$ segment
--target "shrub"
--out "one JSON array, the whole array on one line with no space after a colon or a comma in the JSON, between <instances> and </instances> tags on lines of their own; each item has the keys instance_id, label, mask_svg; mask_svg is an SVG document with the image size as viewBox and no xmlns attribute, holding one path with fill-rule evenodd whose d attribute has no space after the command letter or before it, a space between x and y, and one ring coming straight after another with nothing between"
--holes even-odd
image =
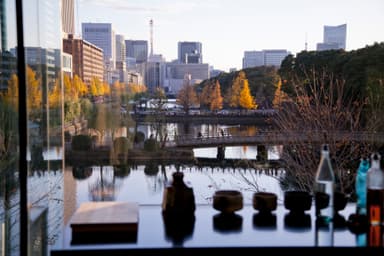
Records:
<instances>
[{"instance_id":1,"label":"shrub","mask_svg":"<svg viewBox=\"0 0 384 256\"><path fill-rule=\"evenodd\" d=\"M124 137L119 137L115 139L113 143L114 147L114 151L118 153L127 153L130 147L130 144L128 138Z\"/></svg>"},{"instance_id":2,"label":"shrub","mask_svg":"<svg viewBox=\"0 0 384 256\"><path fill-rule=\"evenodd\" d=\"M144 133L139 131L139 132L136 133L134 138L134 142L137 143L143 142L145 138L145 134Z\"/></svg>"},{"instance_id":3,"label":"shrub","mask_svg":"<svg viewBox=\"0 0 384 256\"><path fill-rule=\"evenodd\" d=\"M73 150L90 150L92 147L92 139L90 136L86 135L76 135L72 137L72 141L71 145Z\"/></svg>"},{"instance_id":4,"label":"shrub","mask_svg":"<svg viewBox=\"0 0 384 256\"><path fill-rule=\"evenodd\" d=\"M160 147L159 142L152 138L150 138L144 141L144 150L147 151L153 152L158 150Z\"/></svg>"}]
</instances>

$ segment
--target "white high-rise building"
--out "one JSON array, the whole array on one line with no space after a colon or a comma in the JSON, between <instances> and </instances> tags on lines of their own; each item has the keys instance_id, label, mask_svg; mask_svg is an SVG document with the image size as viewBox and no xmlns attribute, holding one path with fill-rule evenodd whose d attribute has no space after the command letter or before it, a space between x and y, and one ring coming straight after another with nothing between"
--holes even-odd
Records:
<instances>
[{"instance_id":1,"label":"white high-rise building","mask_svg":"<svg viewBox=\"0 0 384 256\"><path fill-rule=\"evenodd\" d=\"M125 42L124 35L117 34L116 37L116 61L123 62L125 62L126 49L125 48Z\"/></svg>"},{"instance_id":2,"label":"white high-rise building","mask_svg":"<svg viewBox=\"0 0 384 256\"><path fill-rule=\"evenodd\" d=\"M263 66L264 64L264 52L262 51L246 51L244 52L243 63L243 68L253 67L258 66Z\"/></svg>"},{"instance_id":3,"label":"white high-rise building","mask_svg":"<svg viewBox=\"0 0 384 256\"><path fill-rule=\"evenodd\" d=\"M335 49L346 49L346 31L347 27L346 23L341 25L335 26L324 26L323 42L317 44L317 49L318 51Z\"/></svg>"},{"instance_id":4,"label":"white high-rise building","mask_svg":"<svg viewBox=\"0 0 384 256\"><path fill-rule=\"evenodd\" d=\"M104 56L104 62L107 69L114 69L116 60L116 52L115 33L111 23L82 23L82 35L83 39L95 45L103 50Z\"/></svg>"},{"instance_id":5,"label":"white high-rise building","mask_svg":"<svg viewBox=\"0 0 384 256\"><path fill-rule=\"evenodd\" d=\"M290 54L290 52L286 50L282 49L282 50L277 49L277 50L271 49L273 50L251 51L246 51L244 52L243 63L243 68L255 67L260 66L274 66L279 67L286 56Z\"/></svg>"},{"instance_id":6,"label":"white high-rise building","mask_svg":"<svg viewBox=\"0 0 384 256\"><path fill-rule=\"evenodd\" d=\"M75 32L75 14L74 16L75 10L75 5L74 0L61 0L61 5L62 25L62 29L64 33L73 35Z\"/></svg>"},{"instance_id":7,"label":"white high-rise building","mask_svg":"<svg viewBox=\"0 0 384 256\"><path fill-rule=\"evenodd\" d=\"M286 50L263 50L264 52L264 65L267 66L273 66L280 67L281 64L285 57L291 53Z\"/></svg>"}]
</instances>

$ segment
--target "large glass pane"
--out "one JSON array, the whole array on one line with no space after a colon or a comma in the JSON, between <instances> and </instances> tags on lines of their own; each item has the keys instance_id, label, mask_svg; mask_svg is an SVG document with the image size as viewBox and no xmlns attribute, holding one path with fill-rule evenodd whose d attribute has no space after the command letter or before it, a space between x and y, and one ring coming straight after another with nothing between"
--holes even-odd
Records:
<instances>
[{"instance_id":1,"label":"large glass pane","mask_svg":"<svg viewBox=\"0 0 384 256\"><path fill-rule=\"evenodd\" d=\"M23 12L26 68L27 100L28 128L28 181L29 230L29 250L32 255L46 255L50 247L55 245L62 224L63 212L63 158L62 149L63 143L62 120L61 52L61 36L60 1L42 0L23 1L24 14Z\"/></svg>"},{"instance_id":2,"label":"large glass pane","mask_svg":"<svg viewBox=\"0 0 384 256\"><path fill-rule=\"evenodd\" d=\"M0 222L1 226L0 233L0 255L18 255L19 249L19 224L20 213L19 202L18 161L19 157L17 148L19 139L18 122L18 82L17 61L14 53L11 49L16 47L16 21L15 4L13 0L0 0L0 28L1 32L0 51Z\"/></svg>"}]
</instances>

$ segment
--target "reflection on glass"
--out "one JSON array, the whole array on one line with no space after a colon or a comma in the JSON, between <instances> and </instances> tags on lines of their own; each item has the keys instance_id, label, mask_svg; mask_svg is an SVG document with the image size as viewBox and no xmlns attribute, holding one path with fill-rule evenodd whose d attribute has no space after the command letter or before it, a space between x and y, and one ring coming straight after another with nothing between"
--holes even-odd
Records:
<instances>
[{"instance_id":1,"label":"reflection on glass","mask_svg":"<svg viewBox=\"0 0 384 256\"><path fill-rule=\"evenodd\" d=\"M1 246L0 255L18 255L20 248L19 230L20 210L18 203L20 201L18 172L19 154L17 149L19 140L18 115L18 85L17 58L15 54L11 52L11 48L14 48L16 44L16 23L15 2L10 0L0 0L0 98L0 226L1 230L0 235Z\"/></svg>"}]
</instances>

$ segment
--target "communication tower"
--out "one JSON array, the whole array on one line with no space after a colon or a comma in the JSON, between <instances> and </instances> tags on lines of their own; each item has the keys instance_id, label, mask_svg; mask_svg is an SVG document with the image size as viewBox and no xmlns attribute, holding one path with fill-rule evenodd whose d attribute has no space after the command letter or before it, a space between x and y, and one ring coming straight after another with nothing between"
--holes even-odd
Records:
<instances>
[{"instance_id":1,"label":"communication tower","mask_svg":"<svg viewBox=\"0 0 384 256\"><path fill-rule=\"evenodd\" d=\"M150 25L150 56L153 56L153 19L151 19L149 23Z\"/></svg>"}]
</instances>

